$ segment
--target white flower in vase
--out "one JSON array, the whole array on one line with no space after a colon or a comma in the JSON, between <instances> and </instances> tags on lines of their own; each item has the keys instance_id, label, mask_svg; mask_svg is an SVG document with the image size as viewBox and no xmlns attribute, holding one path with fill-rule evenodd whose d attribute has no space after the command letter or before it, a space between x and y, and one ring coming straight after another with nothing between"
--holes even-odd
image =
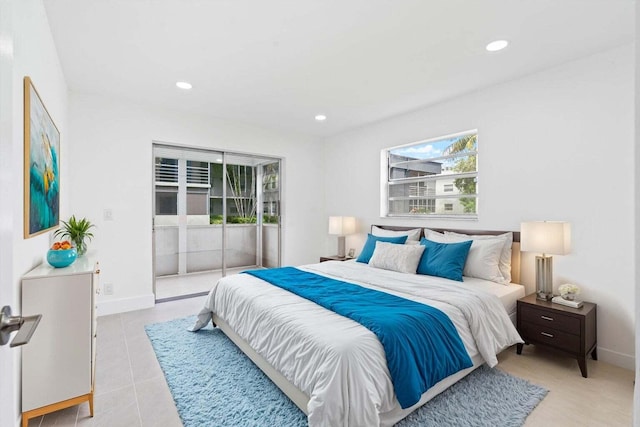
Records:
<instances>
[{"instance_id":1,"label":"white flower in vase","mask_svg":"<svg viewBox=\"0 0 640 427\"><path fill-rule=\"evenodd\" d=\"M573 301L574 300L576 295L580 293L580 291L579 287L573 284L564 284L559 286L558 290L563 298L567 300Z\"/></svg>"}]
</instances>

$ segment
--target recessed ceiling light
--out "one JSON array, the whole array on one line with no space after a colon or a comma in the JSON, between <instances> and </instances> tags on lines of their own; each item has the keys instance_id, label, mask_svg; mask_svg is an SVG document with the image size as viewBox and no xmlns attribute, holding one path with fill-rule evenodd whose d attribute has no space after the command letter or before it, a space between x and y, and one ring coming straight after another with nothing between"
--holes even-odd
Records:
<instances>
[{"instance_id":1,"label":"recessed ceiling light","mask_svg":"<svg viewBox=\"0 0 640 427\"><path fill-rule=\"evenodd\" d=\"M497 41L493 41L486 45L486 50L492 52L501 50L507 47L509 43L508 41L504 40L495 40Z\"/></svg>"},{"instance_id":2,"label":"recessed ceiling light","mask_svg":"<svg viewBox=\"0 0 640 427\"><path fill-rule=\"evenodd\" d=\"M180 81L176 83L176 86L179 88L187 90L192 88L192 86L191 84L187 82Z\"/></svg>"},{"instance_id":3,"label":"recessed ceiling light","mask_svg":"<svg viewBox=\"0 0 640 427\"><path fill-rule=\"evenodd\" d=\"M318 114L320 115L316 115L315 118L316 121L325 121L327 119L326 115Z\"/></svg>"}]
</instances>

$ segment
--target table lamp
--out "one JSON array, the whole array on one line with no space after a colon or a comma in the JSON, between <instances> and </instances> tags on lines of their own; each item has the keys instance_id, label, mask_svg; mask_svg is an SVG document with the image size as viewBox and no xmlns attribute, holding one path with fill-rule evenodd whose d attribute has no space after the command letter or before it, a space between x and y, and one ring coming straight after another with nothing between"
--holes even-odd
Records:
<instances>
[{"instance_id":1,"label":"table lamp","mask_svg":"<svg viewBox=\"0 0 640 427\"><path fill-rule=\"evenodd\" d=\"M345 257L345 235L351 234L355 233L356 229L356 222L354 217L334 216L329 216L329 234L338 236L338 257Z\"/></svg>"},{"instance_id":2,"label":"table lamp","mask_svg":"<svg viewBox=\"0 0 640 427\"><path fill-rule=\"evenodd\" d=\"M571 230L569 222L543 221L529 222L521 223L521 245L520 250L524 252L534 252L542 254L536 256L535 272L536 274L536 288L537 298L543 300L550 300L553 296L553 286L552 257L549 255L564 255L570 253Z\"/></svg>"}]
</instances>

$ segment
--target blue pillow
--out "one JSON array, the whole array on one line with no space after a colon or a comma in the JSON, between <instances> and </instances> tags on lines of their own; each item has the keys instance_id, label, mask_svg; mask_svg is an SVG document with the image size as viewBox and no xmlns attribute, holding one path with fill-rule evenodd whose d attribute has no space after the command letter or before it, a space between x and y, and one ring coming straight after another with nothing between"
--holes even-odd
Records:
<instances>
[{"instance_id":1,"label":"blue pillow","mask_svg":"<svg viewBox=\"0 0 640 427\"><path fill-rule=\"evenodd\" d=\"M400 244L404 244L406 241L408 236L385 237L375 236L371 234L368 234L367 240L364 245L362 250L356 261L363 263L368 263L374 252L377 241L393 243Z\"/></svg>"},{"instance_id":2,"label":"blue pillow","mask_svg":"<svg viewBox=\"0 0 640 427\"><path fill-rule=\"evenodd\" d=\"M472 242L471 240L462 242L452 243L439 243L422 238L420 244L426 247L424 252L418 265L417 272L419 274L428 275L446 278L458 281L463 281L462 274L465 264Z\"/></svg>"}]
</instances>

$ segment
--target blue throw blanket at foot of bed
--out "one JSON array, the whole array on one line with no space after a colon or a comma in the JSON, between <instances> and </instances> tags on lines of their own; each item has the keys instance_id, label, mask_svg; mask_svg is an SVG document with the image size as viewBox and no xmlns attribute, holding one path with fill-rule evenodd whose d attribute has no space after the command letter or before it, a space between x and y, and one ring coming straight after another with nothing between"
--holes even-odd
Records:
<instances>
[{"instance_id":1,"label":"blue throw blanket at foot of bed","mask_svg":"<svg viewBox=\"0 0 640 427\"><path fill-rule=\"evenodd\" d=\"M300 270L292 267L284 267L264 270L254 270L245 272L315 303L338 314L356 321L376 334L383 346L396 396L402 408L407 408L417 403L424 392L441 380L461 370L472 366L472 362L454 325L445 313L433 307L379 291Z\"/></svg>"}]
</instances>

